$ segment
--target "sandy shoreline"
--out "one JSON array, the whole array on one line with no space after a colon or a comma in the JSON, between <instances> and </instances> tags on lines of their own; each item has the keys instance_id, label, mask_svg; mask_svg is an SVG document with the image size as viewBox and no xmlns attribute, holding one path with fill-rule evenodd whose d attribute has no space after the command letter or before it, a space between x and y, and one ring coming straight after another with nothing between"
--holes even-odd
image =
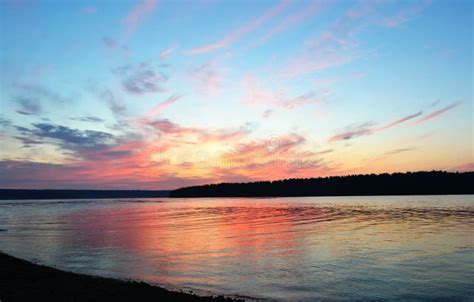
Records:
<instances>
[{"instance_id":1,"label":"sandy shoreline","mask_svg":"<svg viewBox=\"0 0 474 302\"><path fill-rule=\"evenodd\" d=\"M91 276L63 271L53 268L28 262L0 252L0 301L4 302L15 301L134 301L187 301L191 302L198 301L243 301L245 300L226 298L221 296L203 297L190 293L174 292L142 282L126 281L115 279Z\"/></svg>"}]
</instances>

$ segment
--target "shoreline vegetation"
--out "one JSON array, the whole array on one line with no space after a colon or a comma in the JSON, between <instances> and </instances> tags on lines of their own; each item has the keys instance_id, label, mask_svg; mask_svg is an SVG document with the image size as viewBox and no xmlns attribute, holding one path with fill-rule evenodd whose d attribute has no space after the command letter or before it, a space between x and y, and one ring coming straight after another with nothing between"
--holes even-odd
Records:
<instances>
[{"instance_id":1,"label":"shoreline vegetation","mask_svg":"<svg viewBox=\"0 0 474 302\"><path fill-rule=\"evenodd\" d=\"M45 190L23 189L0 189L0 200L47 199L79 199L156 198L163 197L182 198L205 197L292 197L315 196L348 196L405 195L447 195L474 194L474 171L466 172L455 172L435 171L421 172L392 173L321 177L315 178L300 178L271 181L264 181L241 183L224 183L185 187L170 191L164 190L63 190L49 189Z\"/></svg>"},{"instance_id":2,"label":"shoreline vegetation","mask_svg":"<svg viewBox=\"0 0 474 302\"><path fill-rule=\"evenodd\" d=\"M193 293L175 292L143 282L131 281L91 276L63 271L53 268L33 263L11 256L0 251L0 301L125 301L154 301L213 302L243 302L245 299L236 299L220 296L198 296Z\"/></svg>"},{"instance_id":3,"label":"shoreline vegetation","mask_svg":"<svg viewBox=\"0 0 474 302\"><path fill-rule=\"evenodd\" d=\"M396 195L447 195L474 194L474 172L457 172L431 171L429 172L416 172L355 175L297 179L289 179L273 181L264 181L245 183L226 183L187 187L175 190L170 192L170 197L186 198L191 197L293 197L316 196L373 196Z\"/></svg>"}]
</instances>

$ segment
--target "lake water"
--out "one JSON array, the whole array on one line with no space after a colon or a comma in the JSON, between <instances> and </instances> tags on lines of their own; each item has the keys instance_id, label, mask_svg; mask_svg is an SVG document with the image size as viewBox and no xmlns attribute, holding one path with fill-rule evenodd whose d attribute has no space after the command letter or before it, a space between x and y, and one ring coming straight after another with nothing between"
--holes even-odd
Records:
<instances>
[{"instance_id":1,"label":"lake water","mask_svg":"<svg viewBox=\"0 0 474 302\"><path fill-rule=\"evenodd\" d=\"M87 200L0 201L0 250L18 257L76 272L110 277L138 279L176 289L192 290L199 293L210 293L249 297L256 299L286 301L349 300L447 300L474 301L474 196L397 196L393 197L324 197L256 199L246 198Z\"/></svg>"}]
</instances>

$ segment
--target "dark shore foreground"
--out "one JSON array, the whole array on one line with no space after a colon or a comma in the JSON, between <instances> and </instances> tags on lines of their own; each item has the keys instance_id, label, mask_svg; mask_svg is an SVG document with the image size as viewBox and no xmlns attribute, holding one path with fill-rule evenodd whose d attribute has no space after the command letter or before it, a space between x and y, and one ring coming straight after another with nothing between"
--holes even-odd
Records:
<instances>
[{"instance_id":1,"label":"dark shore foreground","mask_svg":"<svg viewBox=\"0 0 474 302\"><path fill-rule=\"evenodd\" d=\"M153 301L184 301L188 302L205 301L245 301L240 299L233 299L220 296L216 297L203 297L181 292L174 292L142 282L128 281L91 276L67 272L22 260L0 252L0 301L4 302L15 301Z\"/></svg>"}]
</instances>

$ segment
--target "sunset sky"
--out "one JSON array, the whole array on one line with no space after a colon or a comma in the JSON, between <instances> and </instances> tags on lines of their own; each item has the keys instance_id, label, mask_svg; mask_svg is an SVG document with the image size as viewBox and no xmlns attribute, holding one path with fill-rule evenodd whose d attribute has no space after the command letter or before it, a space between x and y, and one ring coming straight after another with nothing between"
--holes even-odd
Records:
<instances>
[{"instance_id":1,"label":"sunset sky","mask_svg":"<svg viewBox=\"0 0 474 302\"><path fill-rule=\"evenodd\" d=\"M32 1L0 0L0 51L1 63L0 86L0 188L168 189L206 183L281 179L285 178L440 169L454 171L474 170L473 147L473 5L471 1L235 1L204 0L200 1Z\"/></svg>"}]
</instances>

